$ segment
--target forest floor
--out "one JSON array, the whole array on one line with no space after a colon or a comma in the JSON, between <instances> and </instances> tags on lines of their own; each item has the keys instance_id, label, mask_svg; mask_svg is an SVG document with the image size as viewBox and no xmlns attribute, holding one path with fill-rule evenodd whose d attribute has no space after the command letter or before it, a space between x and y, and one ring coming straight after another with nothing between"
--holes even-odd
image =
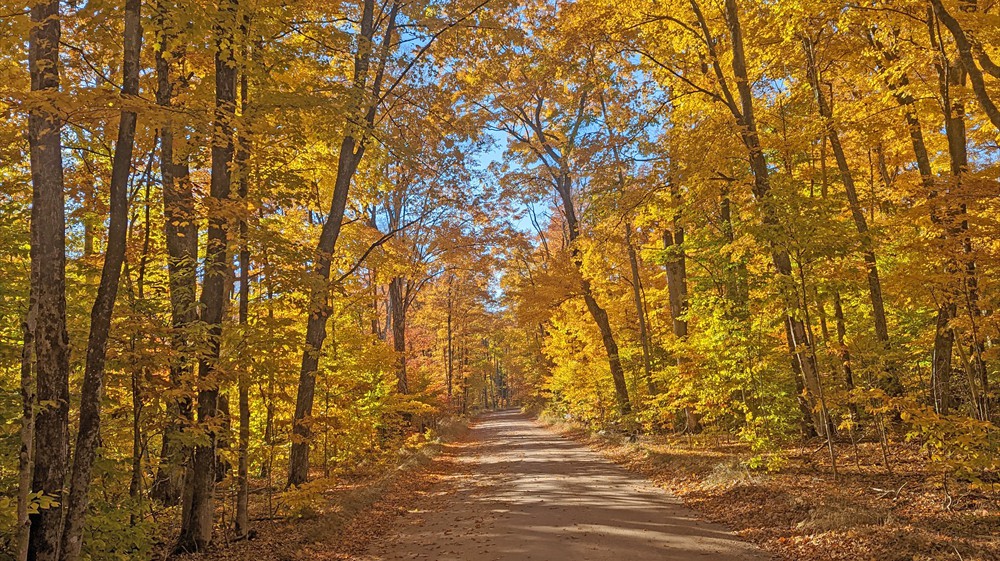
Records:
<instances>
[{"instance_id":1,"label":"forest floor","mask_svg":"<svg viewBox=\"0 0 1000 561\"><path fill-rule=\"evenodd\" d=\"M747 560L1000 561L1000 509L997 493L974 489L936 474L914 446L893 446L890 475L876 444L838 447L839 477L834 481L824 447L785 450L786 465L773 473L746 469L747 447L708 435L693 437L641 437L637 443L615 435L595 435L569 424L549 423L548 428L515 411L486 414L473 422L470 430L440 444L426 446L401 465L378 467L335 483L316 482L308 491L325 506L296 518L256 521L256 539L222 544L206 554L187 556L183 561L292 561L432 559L446 561L676 559Z\"/></svg>"},{"instance_id":2,"label":"forest floor","mask_svg":"<svg viewBox=\"0 0 1000 561\"><path fill-rule=\"evenodd\" d=\"M331 560L384 561L418 559L449 561L550 561L673 560L764 561L772 558L719 524L708 522L668 493L611 462L583 444L561 436L518 411L503 411L477 417L466 436L446 443L428 460L398 470L381 483L364 485L363 491L329 490L329 511L302 519L258 522L256 539L219 545L212 552L184 557L184 561L278 561Z\"/></svg>"},{"instance_id":3,"label":"forest floor","mask_svg":"<svg viewBox=\"0 0 1000 561\"><path fill-rule=\"evenodd\" d=\"M743 538L784 559L805 561L836 560L909 561L1000 561L1000 490L978 490L935 472L917 448L907 444L894 445L890 457L891 473L886 469L880 447L872 442L855 447L848 443L837 446L838 479L832 477L826 446L784 450L785 465L773 472L746 469L747 447L707 435L699 437L644 437L635 443L619 436L595 435L572 425L553 423L554 429L603 453L607 458L653 481L711 520L727 525Z\"/></svg>"},{"instance_id":4,"label":"forest floor","mask_svg":"<svg viewBox=\"0 0 1000 561\"><path fill-rule=\"evenodd\" d=\"M448 492L447 482L455 468L456 460L467 446L468 432L464 421L456 420L446 427L439 442L426 443L400 458L390 457L352 473L312 481L298 492L278 494L273 501L281 512L278 516L268 515L270 501L258 496L251 496L251 512L252 540L230 540L227 531L217 530L215 544L208 552L169 557L171 561L311 561L353 560L366 551L372 542L383 537L397 523L436 495Z\"/></svg>"}]
</instances>

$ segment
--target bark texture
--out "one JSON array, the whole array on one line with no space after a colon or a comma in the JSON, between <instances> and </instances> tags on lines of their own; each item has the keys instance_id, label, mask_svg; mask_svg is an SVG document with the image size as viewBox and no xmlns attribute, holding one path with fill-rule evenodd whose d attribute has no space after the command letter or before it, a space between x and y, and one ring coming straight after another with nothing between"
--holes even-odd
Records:
<instances>
[{"instance_id":1,"label":"bark texture","mask_svg":"<svg viewBox=\"0 0 1000 561\"><path fill-rule=\"evenodd\" d=\"M239 370L238 391L239 424L238 447L237 492L235 531L237 537L241 538L250 536L249 504L248 452L250 436L250 413L249 390L250 380L249 365L252 361L244 360ZM241 114L243 121L239 136L239 146L236 152L236 170L239 175L238 186L238 197L246 205L249 189L249 137L246 135L249 83L245 67L240 77L240 92ZM249 321L250 276L251 258L248 236L248 226L246 217L241 216L239 224L240 249L239 254L239 297L238 320L241 328L246 329Z\"/></svg>"},{"instance_id":2,"label":"bark texture","mask_svg":"<svg viewBox=\"0 0 1000 561\"><path fill-rule=\"evenodd\" d=\"M22 404L22 415L20 435L18 496L17 509L17 561L27 561L30 527L29 516L29 503L32 486L34 428L35 416L35 384L33 362L34 307L33 298L29 297L29 313L22 325L23 341L20 375L20 392Z\"/></svg>"},{"instance_id":3,"label":"bark texture","mask_svg":"<svg viewBox=\"0 0 1000 561\"><path fill-rule=\"evenodd\" d=\"M393 348L397 356L397 391L401 394L409 393L407 379L406 336L406 304L404 300L405 280L401 277L394 277L390 283L389 288L389 297L391 320Z\"/></svg>"},{"instance_id":4,"label":"bark texture","mask_svg":"<svg viewBox=\"0 0 1000 561\"><path fill-rule=\"evenodd\" d=\"M32 491L42 493L60 503L29 516L30 528L27 558L31 561L57 561L61 535L63 488L68 459L69 372L69 343L66 321L64 174L61 153L61 119L55 111L32 107L28 119L28 135L32 184L32 205L30 230L31 288L34 316L34 349L37 411L35 416ZM60 24L59 1L52 0L35 3L31 8L32 25L29 37L29 70L32 91L52 95L59 91L59 56Z\"/></svg>"}]
</instances>

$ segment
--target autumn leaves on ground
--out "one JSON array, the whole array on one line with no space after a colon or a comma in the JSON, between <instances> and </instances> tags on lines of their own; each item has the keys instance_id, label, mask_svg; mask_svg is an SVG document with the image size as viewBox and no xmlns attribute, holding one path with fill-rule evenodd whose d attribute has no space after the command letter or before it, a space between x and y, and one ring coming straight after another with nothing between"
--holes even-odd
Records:
<instances>
[{"instance_id":1,"label":"autumn leaves on ground","mask_svg":"<svg viewBox=\"0 0 1000 561\"><path fill-rule=\"evenodd\" d=\"M767 550L794 559L995 559L1000 472L998 314L1000 151L1000 4L991 0L810 1L792 0L333 0L105 0L82 2L0 0L0 398L0 558L37 561L152 559L184 555L356 555L364 542L387 539L397 511L421 510L450 464L430 459L451 433L483 411L521 406L600 437L599 447ZM508 462L512 489L531 466ZM552 454L541 469L561 469Z\"/></svg>"}]
</instances>

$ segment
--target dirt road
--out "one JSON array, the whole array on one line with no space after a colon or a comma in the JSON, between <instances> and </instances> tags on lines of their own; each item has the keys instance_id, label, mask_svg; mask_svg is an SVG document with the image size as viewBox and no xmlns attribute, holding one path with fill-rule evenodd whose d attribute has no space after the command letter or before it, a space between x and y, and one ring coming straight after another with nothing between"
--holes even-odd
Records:
<instances>
[{"instance_id":1,"label":"dirt road","mask_svg":"<svg viewBox=\"0 0 1000 561\"><path fill-rule=\"evenodd\" d=\"M460 456L455 476L421 505L421 510L402 516L393 534L377 541L363 560L427 559L449 561L511 561L515 560L622 561L666 560L761 561L771 558L720 526L699 519L696 513L647 481L616 466L584 446L554 434L517 412L509 411L485 415L474 424L469 445Z\"/></svg>"}]
</instances>

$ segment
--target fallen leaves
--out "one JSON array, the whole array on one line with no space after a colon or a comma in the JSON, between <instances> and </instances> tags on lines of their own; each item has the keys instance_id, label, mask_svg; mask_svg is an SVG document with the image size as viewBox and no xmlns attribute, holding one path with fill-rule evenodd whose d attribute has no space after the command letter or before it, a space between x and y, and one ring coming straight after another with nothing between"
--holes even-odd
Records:
<instances>
[{"instance_id":1,"label":"fallen leaves","mask_svg":"<svg viewBox=\"0 0 1000 561\"><path fill-rule=\"evenodd\" d=\"M930 472L916 449L898 445L892 475L887 474L874 447L861 446L853 464L840 466L840 477L836 481L829 475L827 466L788 450L789 464L778 472L768 473L731 469L746 452L736 445L694 444L663 438L647 438L638 444L622 443L620 438L594 436L576 427L562 427L564 434L596 448L613 461L643 475L674 494L712 520L727 525L744 538L785 559L799 561L1000 561L1000 538L995 530L1000 526L1000 494L980 492L952 480L948 485L951 493L946 493L940 476ZM945 508L945 497L952 497L950 510ZM851 457L845 450L840 456Z\"/></svg>"}]
</instances>

